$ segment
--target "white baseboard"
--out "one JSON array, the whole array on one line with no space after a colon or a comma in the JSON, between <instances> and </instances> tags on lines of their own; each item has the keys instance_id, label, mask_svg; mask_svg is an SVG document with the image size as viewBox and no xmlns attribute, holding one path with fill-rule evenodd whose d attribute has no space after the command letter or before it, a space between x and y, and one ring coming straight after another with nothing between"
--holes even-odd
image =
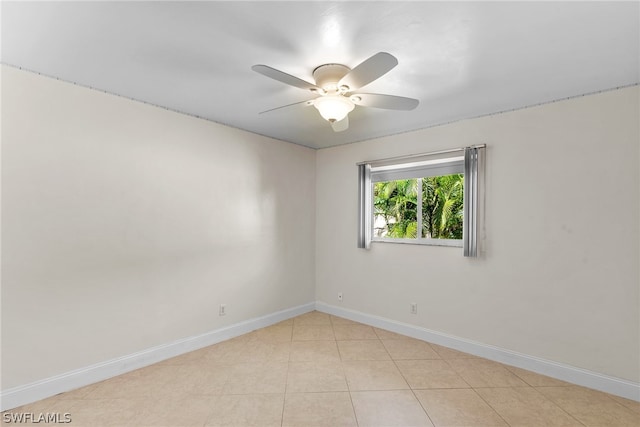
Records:
<instances>
[{"instance_id":1,"label":"white baseboard","mask_svg":"<svg viewBox=\"0 0 640 427\"><path fill-rule=\"evenodd\" d=\"M183 339L128 355L48 378L33 383L4 390L0 394L0 410L5 411L49 397L110 378L186 353L218 343L244 334L314 310L315 303L306 304L245 321L196 336Z\"/></svg>"},{"instance_id":2,"label":"white baseboard","mask_svg":"<svg viewBox=\"0 0 640 427\"><path fill-rule=\"evenodd\" d=\"M640 402L640 384L563 364L531 356L489 345L430 330L420 327L331 305L321 302L316 302L316 310L408 336L502 363L531 371L574 384L594 389Z\"/></svg>"}]
</instances>

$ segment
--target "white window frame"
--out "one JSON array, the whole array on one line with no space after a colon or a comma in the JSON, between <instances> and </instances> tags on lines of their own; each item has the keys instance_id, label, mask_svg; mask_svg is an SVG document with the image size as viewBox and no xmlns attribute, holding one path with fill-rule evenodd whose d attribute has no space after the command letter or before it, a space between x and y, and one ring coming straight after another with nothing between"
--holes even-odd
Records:
<instances>
[{"instance_id":1,"label":"white window frame","mask_svg":"<svg viewBox=\"0 0 640 427\"><path fill-rule=\"evenodd\" d=\"M371 168L371 186L378 182L385 182L394 181L402 179L418 179L418 185L417 210L417 226L418 232L416 238L397 238L375 237L372 229L372 242L400 243L445 246L462 247L463 243L462 239L438 239L422 237L423 214L422 209L422 202L423 178L464 173L464 156L460 155L452 157L402 163L392 165L380 166ZM371 218L375 220L375 209L372 202Z\"/></svg>"},{"instance_id":2,"label":"white window frame","mask_svg":"<svg viewBox=\"0 0 640 427\"><path fill-rule=\"evenodd\" d=\"M484 145L475 146L430 153L359 163L359 207L358 248L370 249L371 242L410 244L437 246L462 247L465 257L478 257L478 205L480 188L479 183L483 169L483 161ZM419 195L422 190L422 178L449 175L459 173L464 174L464 206L463 239L438 239L422 237L422 196L417 198L417 209L419 213L417 219L419 231L415 239L373 237L374 225L373 188L374 182L384 182L405 179L419 179Z\"/></svg>"}]
</instances>

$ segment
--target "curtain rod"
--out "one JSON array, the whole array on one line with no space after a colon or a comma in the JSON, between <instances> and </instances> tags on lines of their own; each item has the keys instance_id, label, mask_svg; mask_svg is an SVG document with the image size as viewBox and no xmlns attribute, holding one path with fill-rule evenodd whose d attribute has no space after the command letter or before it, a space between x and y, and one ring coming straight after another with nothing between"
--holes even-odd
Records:
<instances>
[{"instance_id":1,"label":"curtain rod","mask_svg":"<svg viewBox=\"0 0 640 427\"><path fill-rule=\"evenodd\" d=\"M487 144L481 144L477 145L473 145L468 147L463 147L452 149L442 150L433 152L416 154L379 159L367 161L359 162L355 164L359 166L365 164L371 164L383 162L395 161L408 160L414 158L428 156L444 154L456 152L465 150L467 148L485 148Z\"/></svg>"}]
</instances>

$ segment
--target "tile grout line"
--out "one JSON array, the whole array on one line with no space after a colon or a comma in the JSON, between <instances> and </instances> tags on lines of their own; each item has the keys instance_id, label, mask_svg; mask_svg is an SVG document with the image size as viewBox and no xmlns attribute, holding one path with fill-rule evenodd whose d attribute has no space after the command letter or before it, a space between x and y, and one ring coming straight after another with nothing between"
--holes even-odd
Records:
<instances>
[{"instance_id":1,"label":"tile grout line","mask_svg":"<svg viewBox=\"0 0 640 427\"><path fill-rule=\"evenodd\" d=\"M500 419L502 419L507 426L511 426L511 424L499 413L497 409L492 406L484 397L477 392L475 388L471 387L471 389L487 406L497 414Z\"/></svg>"},{"instance_id":2,"label":"tile grout line","mask_svg":"<svg viewBox=\"0 0 640 427\"><path fill-rule=\"evenodd\" d=\"M285 387L283 395L283 399L281 415L281 419L280 426L283 427L284 423L284 414L286 401L287 391L288 380L289 376L291 359L291 348L293 340L293 329L294 325L292 323L289 345L289 351L287 359L287 373L285 377Z\"/></svg>"},{"instance_id":3,"label":"tile grout line","mask_svg":"<svg viewBox=\"0 0 640 427\"><path fill-rule=\"evenodd\" d=\"M511 425L488 401L481 396L472 385L460 375L458 371L453 367L449 361L445 360L445 361L454 372L464 381L475 394L477 396L490 408L494 411L499 418L504 421L504 422L507 426L511 426ZM505 387L508 388L513 388L511 387ZM527 384L526 381L525 384Z\"/></svg>"},{"instance_id":4,"label":"tile grout line","mask_svg":"<svg viewBox=\"0 0 640 427\"><path fill-rule=\"evenodd\" d=\"M397 364L395 359L393 358L382 341L383 346L391 358L391 359L405 381L409 389L416 400L426 415L428 419L433 426L437 427L436 424L427 410L422 403L409 383L409 382L405 375L402 371ZM435 353L439 355L433 348L432 349Z\"/></svg>"},{"instance_id":5,"label":"tile grout line","mask_svg":"<svg viewBox=\"0 0 640 427\"><path fill-rule=\"evenodd\" d=\"M287 374L285 380L285 388L283 396L283 400L281 416L281 424L280 422L281 427L284 427L284 415L286 403L287 395L287 390L289 374L290 370L291 358L291 352L293 345L293 339L295 324L295 318L293 318L291 325L291 331L289 337L289 351L287 361Z\"/></svg>"},{"instance_id":6,"label":"tile grout line","mask_svg":"<svg viewBox=\"0 0 640 427\"><path fill-rule=\"evenodd\" d=\"M501 364L511 373L522 381L529 387L533 389L545 399L558 408L572 419L579 423L579 424L584 426L586 425L579 420L558 404L554 402L538 390L524 378L519 375L515 372L509 369L507 365ZM502 418L501 414L487 401L475 390L477 388L473 388L477 395L482 399ZM504 387L509 389L518 388L514 386L512 387ZM499 388L497 387L485 387L488 388ZM557 387L562 387L561 385Z\"/></svg>"},{"instance_id":7,"label":"tile grout line","mask_svg":"<svg viewBox=\"0 0 640 427\"><path fill-rule=\"evenodd\" d=\"M523 379L523 381L529 385L532 389L546 400L558 408L572 419L576 421L580 424L584 426L587 426L584 423L575 417L570 413L563 407L553 401Z\"/></svg>"},{"instance_id":8,"label":"tile grout line","mask_svg":"<svg viewBox=\"0 0 640 427\"><path fill-rule=\"evenodd\" d=\"M340 358L340 366L342 370L345 380L345 382L350 401L356 424L356 427L360 426L359 425L358 416L353 403L353 399L352 394L346 372L343 362L342 354L336 340L335 342L337 351ZM335 332L333 318L334 317L330 316L330 321L332 328L333 334L335 339Z\"/></svg>"},{"instance_id":9,"label":"tile grout line","mask_svg":"<svg viewBox=\"0 0 640 427\"><path fill-rule=\"evenodd\" d=\"M581 425L587 426L559 405L549 399L537 390L523 379L522 379L526 386L516 386L494 387L471 387L475 394L482 400L502 419L503 419L508 426L511 426L498 410L477 391L477 389L509 389L526 388L530 388L534 390L542 396L543 398L566 414L572 419Z\"/></svg>"}]
</instances>

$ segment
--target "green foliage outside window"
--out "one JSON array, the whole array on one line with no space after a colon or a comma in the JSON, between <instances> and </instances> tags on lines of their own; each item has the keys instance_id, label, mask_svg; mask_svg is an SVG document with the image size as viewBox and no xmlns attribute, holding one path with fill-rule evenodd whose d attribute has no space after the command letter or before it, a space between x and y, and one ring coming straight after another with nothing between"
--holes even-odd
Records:
<instances>
[{"instance_id":1,"label":"green foliage outside window","mask_svg":"<svg viewBox=\"0 0 640 427\"><path fill-rule=\"evenodd\" d=\"M463 225L463 200L464 174L459 174L422 178L422 224L421 237L425 238L446 239L462 239ZM374 183L374 236L390 238L416 238L418 231L418 196L420 184L418 178Z\"/></svg>"}]
</instances>

